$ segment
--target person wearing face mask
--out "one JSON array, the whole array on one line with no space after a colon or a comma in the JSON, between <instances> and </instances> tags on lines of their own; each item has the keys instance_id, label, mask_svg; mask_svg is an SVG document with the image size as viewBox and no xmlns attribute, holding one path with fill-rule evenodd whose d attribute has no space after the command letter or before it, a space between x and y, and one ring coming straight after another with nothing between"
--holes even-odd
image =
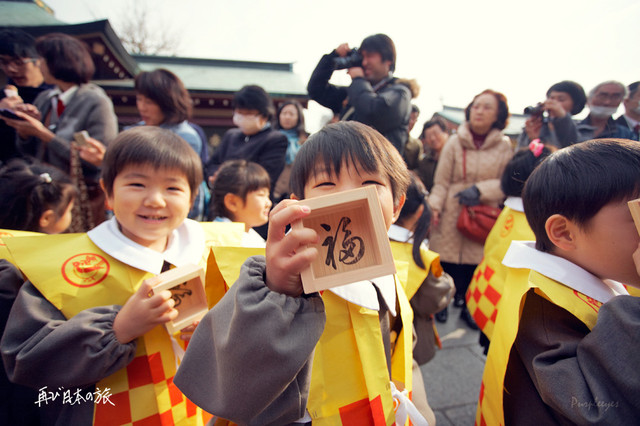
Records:
<instances>
[{"instance_id":1,"label":"person wearing face mask","mask_svg":"<svg viewBox=\"0 0 640 426\"><path fill-rule=\"evenodd\" d=\"M620 82L611 80L599 84L592 89L589 93L587 101L590 111L589 115L577 125L578 135L580 142L592 139L607 138L613 138L634 139L631 131L628 127L622 126L616 123L612 116L617 110L620 104L627 94L627 88Z\"/></svg>"},{"instance_id":2,"label":"person wearing face mask","mask_svg":"<svg viewBox=\"0 0 640 426\"><path fill-rule=\"evenodd\" d=\"M578 142L578 136L576 124L571 117L582 111L586 103L586 95L581 85L572 81L561 81L551 86L546 93L546 100L538 106L526 121L523 130L518 139L516 151L529 146L530 142L536 139L547 145L562 148Z\"/></svg>"},{"instance_id":3,"label":"person wearing face mask","mask_svg":"<svg viewBox=\"0 0 640 426\"><path fill-rule=\"evenodd\" d=\"M628 94L624 100L623 103L625 107L625 113L616 119L616 124L629 128L633 133L633 140L639 140L640 126L640 81L636 81L628 86Z\"/></svg>"},{"instance_id":4,"label":"person wearing face mask","mask_svg":"<svg viewBox=\"0 0 640 426\"><path fill-rule=\"evenodd\" d=\"M219 145L207 163L205 169L205 173L210 186L213 184L214 177L221 164L228 160L235 159L243 159L260 164L268 172L271 183L271 192L273 193L274 185L285 165L285 157L289 143L285 135L271 126L271 121L275 112L273 101L262 87L255 85L247 85L242 88L234 95L233 102L234 113L232 122L238 127L229 130L225 133Z\"/></svg>"}]
</instances>

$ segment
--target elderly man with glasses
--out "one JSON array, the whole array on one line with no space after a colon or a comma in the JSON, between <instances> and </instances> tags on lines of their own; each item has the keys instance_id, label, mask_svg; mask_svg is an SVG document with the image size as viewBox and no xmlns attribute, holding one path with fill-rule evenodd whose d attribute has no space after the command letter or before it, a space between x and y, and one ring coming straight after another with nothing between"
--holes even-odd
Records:
<instances>
[{"instance_id":1,"label":"elderly man with glasses","mask_svg":"<svg viewBox=\"0 0 640 426\"><path fill-rule=\"evenodd\" d=\"M606 81L597 85L590 91L587 99L587 103L590 110L589 115L577 125L577 129L579 137L579 141L584 141L599 138L614 138L635 139L633 133L627 128L616 123L612 116L615 114L620 104L627 95L627 89L625 85L617 81Z\"/></svg>"}]
</instances>

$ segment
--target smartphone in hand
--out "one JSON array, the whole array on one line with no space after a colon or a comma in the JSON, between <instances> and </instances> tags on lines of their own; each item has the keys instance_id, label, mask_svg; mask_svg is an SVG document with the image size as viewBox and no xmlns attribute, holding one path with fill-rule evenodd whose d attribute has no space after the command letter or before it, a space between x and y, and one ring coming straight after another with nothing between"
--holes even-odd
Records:
<instances>
[{"instance_id":1,"label":"smartphone in hand","mask_svg":"<svg viewBox=\"0 0 640 426\"><path fill-rule=\"evenodd\" d=\"M79 132L75 132L73 136L76 143L79 147L81 147L87 145L87 140L90 136L86 130L83 130Z\"/></svg>"},{"instance_id":2,"label":"smartphone in hand","mask_svg":"<svg viewBox=\"0 0 640 426\"><path fill-rule=\"evenodd\" d=\"M9 109L1 108L0 109L0 115L7 118L15 120L25 120L25 119L19 116L13 111Z\"/></svg>"}]
</instances>

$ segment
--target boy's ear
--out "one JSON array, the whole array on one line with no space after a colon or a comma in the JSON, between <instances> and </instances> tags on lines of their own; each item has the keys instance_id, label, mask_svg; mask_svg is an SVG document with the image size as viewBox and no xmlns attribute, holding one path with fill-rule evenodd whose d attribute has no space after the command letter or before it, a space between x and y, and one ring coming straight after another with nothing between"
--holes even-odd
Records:
<instances>
[{"instance_id":1,"label":"boy's ear","mask_svg":"<svg viewBox=\"0 0 640 426\"><path fill-rule=\"evenodd\" d=\"M299 198L292 192L290 195L290 199L295 200L299 200Z\"/></svg>"},{"instance_id":2,"label":"boy's ear","mask_svg":"<svg viewBox=\"0 0 640 426\"><path fill-rule=\"evenodd\" d=\"M545 229L548 237L552 244L553 244L560 249L566 251L573 251L576 247L576 234L577 228L576 224L562 215L558 214L551 215L545 223Z\"/></svg>"},{"instance_id":3,"label":"boy's ear","mask_svg":"<svg viewBox=\"0 0 640 426\"><path fill-rule=\"evenodd\" d=\"M391 223L395 223L398 218L406 200L406 196L407 195L403 194L396 205L394 205L393 214L393 222Z\"/></svg>"},{"instance_id":4,"label":"boy's ear","mask_svg":"<svg viewBox=\"0 0 640 426\"><path fill-rule=\"evenodd\" d=\"M99 182L100 186L103 192L105 193L106 203L109 209L113 209L113 207L111 203L111 198L107 191L105 186L104 181L101 177L99 180Z\"/></svg>"},{"instance_id":5,"label":"boy's ear","mask_svg":"<svg viewBox=\"0 0 640 426\"><path fill-rule=\"evenodd\" d=\"M227 193L223 199L224 204L227 210L232 213L236 213L244 204L243 200L238 196L232 193Z\"/></svg>"}]
</instances>

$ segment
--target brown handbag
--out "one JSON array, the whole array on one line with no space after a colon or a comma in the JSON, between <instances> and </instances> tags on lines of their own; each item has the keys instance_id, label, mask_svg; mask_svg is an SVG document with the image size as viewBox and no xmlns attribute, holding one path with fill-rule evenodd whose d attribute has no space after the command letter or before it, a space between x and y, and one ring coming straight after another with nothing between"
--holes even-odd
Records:
<instances>
[{"instance_id":1,"label":"brown handbag","mask_svg":"<svg viewBox=\"0 0 640 426\"><path fill-rule=\"evenodd\" d=\"M458 231L465 237L480 244L484 243L491 229L495 223L501 211L500 208L481 204L474 206L469 206L463 205L458 218L456 226ZM466 149L463 149L463 180L466 180Z\"/></svg>"}]
</instances>

